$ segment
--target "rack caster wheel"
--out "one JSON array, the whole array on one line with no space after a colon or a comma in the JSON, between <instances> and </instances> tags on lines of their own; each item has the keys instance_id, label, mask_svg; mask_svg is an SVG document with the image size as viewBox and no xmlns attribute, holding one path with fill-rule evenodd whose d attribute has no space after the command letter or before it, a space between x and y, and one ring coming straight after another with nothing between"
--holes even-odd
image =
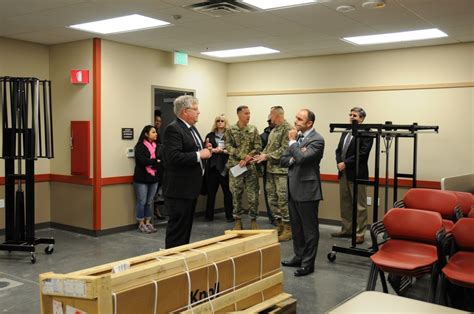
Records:
<instances>
[{"instance_id":1,"label":"rack caster wheel","mask_svg":"<svg viewBox=\"0 0 474 314\"><path fill-rule=\"evenodd\" d=\"M45 254L49 255L53 253L54 251L54 246L53 244L49 244L44 250Z\"/></svg>"},{"instance_id":2,"label":"rack caster wheel","mask_svg":"<svg viewBox=\"0 0 474 314\"><path fill-rule=\"evenodd\" d=\"M327 257L330 262L335 262L336 258L336 252L332 251L333 252L328 253Z\"/></svg>"},{"instance_id":3,"label":"rack caster wheel","mask_svg":"<svg viewBox=\"0 0 474 314\"><path fill-rule=\"evenodd\" d=\"M36 262L36 256L34 252L29 253L31 254L31 255L30 259L32 264L35 264Z\"/></svg>"}]
</instances>

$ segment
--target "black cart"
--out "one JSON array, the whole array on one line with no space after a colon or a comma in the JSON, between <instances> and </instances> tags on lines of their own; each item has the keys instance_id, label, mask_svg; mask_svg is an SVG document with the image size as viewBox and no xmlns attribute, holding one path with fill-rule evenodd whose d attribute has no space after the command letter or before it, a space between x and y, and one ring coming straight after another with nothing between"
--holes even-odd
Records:
<instances>
[{"instance_id":1,"label":"black cart","mask_svg":"<svg viewBox=\"0 0 474 314\"><path fill-rule=\"evenodd\" d=\"M46 80L40 80L36 78L12 77L0 77L0 95L2 103L2 152L1 157L5 162L5 242L0 245L0 250L30 252L31 263L36 263L35 247L39 244L48 244L45 249L45 254L53 254L55 242L54 238L35 238L35 161L39 158L45 158L50 159L54 157L53 144L53 131L51 99L51 82Z\"/></svg>"}]
</instances>

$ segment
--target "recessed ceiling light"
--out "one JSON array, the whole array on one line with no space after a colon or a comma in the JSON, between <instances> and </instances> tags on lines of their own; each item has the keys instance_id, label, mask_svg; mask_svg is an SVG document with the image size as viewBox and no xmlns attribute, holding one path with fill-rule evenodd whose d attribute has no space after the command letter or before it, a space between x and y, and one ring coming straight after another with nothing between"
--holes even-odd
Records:
<instances>
[{"instance_id":1,"label":"recessed ceiling light","mask_svg":"<svg viewBox=\"0 0 474 314\"><path fill-rule=\"evenodd\" d=\"M440 30L435 28L436 29L430 29L411 31L392 33L383 34L352 37L346 37L342 40L358 45L380 44L398 42L410 41L430 39L435 38L447 37L448 35Z\"/></svg>"},{"instance_id":2,"label":"recessed ceiling light","mask_svg":"<svg viewBox=\"0 0 474 314\"><path fill-rule=\"evenodd\" d=\"M313 3L317 2L314 0L261 0L242 0L242 2L246 3L253 6L257 7L261 9L270 9L287 7Z\"/></svg>"},{"instance_id":3,"label":"recessed ceiling light","mask_svg":"<svg viewBox=\"0 0 474 314\"><path fill-rule=\"evenodd\" d=\"M384 0L370 0L362 3L362 7L364 8L373 9L380 9L385 7L385 5L386 5Z\"/></svg>"},{"instance_id":4,"label":"recessed ceiling light","mask_svg":"<svg viewBox=\"0 0 474 314\"><path fill-rule=\"evenodd\" d=\"M260 46L258 47L254 47L235 49L215 51L203 52L200 53L202 54L215 57L224 58L237 57L242 56L259 55L266 54L279 53L280 51Z\"/></svg>"},{"instance_id":5,"label":"recessed ceiling light","mask_svg":"<svg viewBox=\"0 0 474 314\"><path fill-rule=\"evenodd\" d=\"M103 34L108 34L132 31L154 28L162 26L169 25L170 23L136 14L114 18L81 24L71 25L68 27L72 28L90 32L98 33Z\"/></svg>"},{"instance_id":6,"label":"recessed ceiling light","mask_svg":"<svg viewBox=\"0 0 474 314\"><path fill-rule=\"evenodd\" d=\"M341 5L336 8L336 11L343 13L347 13L355 10L355 7L351 5Z\"/></svg>"}]
</instances>

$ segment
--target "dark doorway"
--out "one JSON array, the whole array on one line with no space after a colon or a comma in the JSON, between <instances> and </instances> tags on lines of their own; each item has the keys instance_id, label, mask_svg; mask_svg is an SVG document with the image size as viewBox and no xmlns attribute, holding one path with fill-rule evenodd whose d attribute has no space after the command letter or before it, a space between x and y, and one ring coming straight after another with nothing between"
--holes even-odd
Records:
<instances>
[{"instance_id":1,"label":"dark doorway","mask_svg":"<svg viewBox=\"0 0 474 314\"><path fill-rule=\"evenodd\" d=\"M182 95L194 95L194 91L188 90L178 90L170 89L159 87L153 87L154 103L154 111L159 110L161 113L162 123L160 129L162 135L165 127L170 123L175 120L176 117L173 111L173 103L176 98Z\"/></svg>"}]
</instances>

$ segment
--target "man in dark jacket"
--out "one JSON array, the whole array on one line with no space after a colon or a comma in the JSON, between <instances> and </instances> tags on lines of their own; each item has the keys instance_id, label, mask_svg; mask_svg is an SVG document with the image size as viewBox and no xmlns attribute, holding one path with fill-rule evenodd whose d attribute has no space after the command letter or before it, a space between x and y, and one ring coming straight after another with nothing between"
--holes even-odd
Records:
<instances>
[{"instance_id":1,"label":"man in dark jacket","mask_svg":"<svg viewBox=\"0 0 474 314\"><path fill-rule=\"evenodd\" d=\"M163 192L166 206L169 216L166 232L166 249L189 243L197 199L200 193L205 166L205 160L209 159L212 153L204 144L197 130L194 126L199 117L198 100L193 96L185 95L177 98L174 102L174 109L177 119L167 126L164 132L162 153L165 167L163 182Z\"/></svg>"},{"instance_id":2,"label":"man in dark jacket","mask_svg":"<svg viewBox=\"0 0 474 314\"><path fill-rule=\"evenodd\" d=\"M351 237L352 228L353 186L356 174L355 175L356 166L355 162L356 152L355 142L350 131L342 133L336 152L336 159L338 171L340 194L340 207L342 228L340 232L333 233L331 236L336 237ZM363 244L364 238L367 227L367 194L365 185L359 185L357 196L357 223L356 244ZM359 172L358 179L368 179L368 160L371 148L373 144L373 139L361 137L359 143ZM360 107L355 107L350 110L349 119L352 124L354 120L359 124L363 123L367 113Z\"/></svg>"}]
</instances>

